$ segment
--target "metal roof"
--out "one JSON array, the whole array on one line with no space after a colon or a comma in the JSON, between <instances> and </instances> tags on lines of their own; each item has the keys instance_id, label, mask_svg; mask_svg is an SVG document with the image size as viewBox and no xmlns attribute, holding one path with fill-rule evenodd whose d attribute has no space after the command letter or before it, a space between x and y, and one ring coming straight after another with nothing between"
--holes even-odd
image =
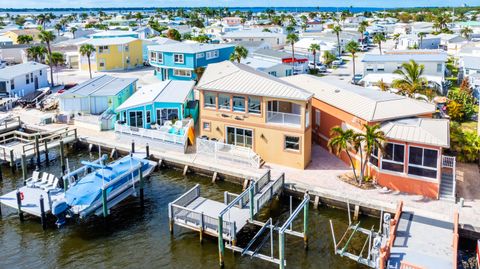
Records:
<instances>
[{"instance_id":1,"label":"metal roof","mask_svg":"<svg viewBox=\"0 0 480 269\"><path fill-rule=\"evenodd\" d=\"M76 95L81 96L112 96L116 95L131 84L136 82L139 79L135 78L119 78L106 75L101 75L103 76L96 77L82 83L81 83L67 91L60 96Z\"/></svg>"},{"instance_id":2,"label":"metal roof","mask_svg":"<svg viewBox=\"0 0 480 269\"><path fill-rule=\"evenodd\" d=\"M381 125L381 129L385 134L387 138L402 141L442 147L448 148L450 146L449 127L449 120L445 119L417 118L409 118L386 122Z\"/></svg>"},{"instance_id":3,"label":"metal roof","mask_svg":"<svg viewBox=\"0 0 480 269\"><path fill-rule=\"evenodd\" d=\"M115 30L107 30L105 31L97 32L89 35L89 37L114 37L125 36L129 36L133 35L138 36L138 33L136 32L131 31Z\"/></svg>"},{"instance_id":4,"label":"metal roof","mask_svg":"<svg viewBox=\"0 0 480 269\"><path fill-rule=\"evenodd\" d=\"M282 80L313 93L315 98L355 116L371 122L402 118L419 115L431 114L435 112L435 108L434 104L428 103L391 93L354 85L346 82L326 77L317 77L310 75L295 75L297 76L283 77Z\"/></svg>"},{"instance_id":5,"label":"metal roof","mask_svg":"<svg viewBox=\"0 0 480 269\"><path fill-rule=\"evenodd\" d=\"M119 111L148 104L155 102L174 103L181 103L185 102L185 101L195 85L195 81L166 80L162 82L144 86L138 90L122 104L115 111Z\"/></svg>"},{"instance_id":6,"label":"metal roof","mask_svg":"<svg viewBox=\"0 0 480 269\"><path fill-rule=\"evenodd\" d=\"M158 45L154 45L148 46L148 50L151 51L174 52L172 53L197 53L226 48L233 47L235 45L227 44L215 44L195 43L191 43L181 42L179 43L168 44Z\"/></svg>"},{"instance_id":7,"label":"metal roof","mask_svg":"<svg viewBox=\"0 0 480 269\"><path fill-rule=\"evenodd\" d=\"M31 61L29 62L28 62L11 66L8 66L2 69L0 69L0 79L7 80L9 80L22 75L43 69L49 68L48 67L48 66L43 64Z\"/></svg>"},{"instance_id":8,"label":"metal roof","mask_svg":"<svg viewBox=\"0 0 480 269\"><path fill-rule=\"evenodd\" d=\"M280 36L285 36L284 34L280 33L269 32L265 32L260 30L241 30L237 31L234 31L225 33L222 37L223 38L236 38L247 37L251 37L276 38Z\"/></svg>"},{"instance_id":9,"label":"metal roof","mask_svg":"<svg viewBox=\"0 0 480 269\"><path fill-rule=\"evenodd\" d=\"M100 38L88 39L81 43L86 44L90 44L94 46L99 46L118 45L125 44L138 40L137 38L129 37L113 37L111 38Z\"/></svg>"},{"instance_id":10,"label":"metal roof","mask_svg":"<svg viewBox=\"0 0 480 269\"><path fill-rule=\"evenodd\" d=\"M465 57L463 58L462 59L464 68L469 69L471 69L480 70L480 57Z\"/></svg>"},{"instance_id":11,"label":"metal roof","mask_svg":"<svg viewBox=\"0 0 480 269\"><path fill-rule=\"evenodd\" d=\"M300 100L305 101L311 98L313 94L282 80L242 64L235 63L228 61L208 65L197 86L198 89L204 90L224 92L243 94L247 95L260 96L293 100Z\"/></svg>"},{"instance_id":12,"label":"metal roof","mask_svg":"<svg viewBox=\"0 0 480 269\"><path fill-rule=\"evenodd\" d=\"M418 62L446 62L448 58L448 54L441 52L436 53L407 53L395 54L391 53L387 54L376 54L368 53L363 56L362 62L407 62L411 60Z\"/></svg>"}]
</instances>

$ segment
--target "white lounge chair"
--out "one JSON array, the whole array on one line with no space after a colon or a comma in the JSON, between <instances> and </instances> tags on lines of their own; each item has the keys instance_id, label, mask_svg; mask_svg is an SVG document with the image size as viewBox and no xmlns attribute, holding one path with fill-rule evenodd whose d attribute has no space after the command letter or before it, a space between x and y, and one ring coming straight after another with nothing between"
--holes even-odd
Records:
<instances>
[{"instance_id":1,"label":"white lounge chair","mask_svg":"<svg viewBox=\"0 0 480 269\"><path fill-rule=\"evenodd\" d=\"M44 189L42 188L44 188L48 186L51 186L52 185L55 178L55 175L51 174L48 174L48 179L46 183L44 183L36 185L36 187Z\"/></svg>"},{"instance_id":2,"label":"white lounge chair","mask_svg":"<svg viewBox=\"0 0 480 269\"><path fill-rule=\"evenodd\" d=\"M172 126L172 121L167 120L167 121L164 122L163 126L170 126L168 127Z\"/></svg>"},{"instance_id":3,"label":"white lounge chair","mask_svg":"<svg viewBox=\"0 0 480 269\"><path fill-rule=\"evenodd\" d=\"M27 186L31 186L31 185L36 183L40 181L40 173L39 171L35 171L32 173L32 177L26 180L26 182L25 182Z\"/></svg>"},{"instance_id":4,"label":"white lounge chair","mask_svg":"<svg viewBox=\"0 0 480 269\"><path fill-rule=\"evenodd\" d=\"M48 191L57 189L58 184L59 180L60 179L55 176L53 176L53 182L50 184L43 187L44 190L48 192Z\"/></svg>"},{"instance_id":5,"label":"white lounge chair","mask_svg":"<svg viewBox=\"0 0 480 269\"><path fill-rule=\"evenodd\" d=\"M42 176L41 180L31 184L30 187L34 187L37 188L41 185L48 183L49 175L51 175L45 172L41 174L43 175Z\"/></svg>"},{"instance_id":6,"label":"white lounge chair","mask_svg":"<svg viewBox=\"0 0 480 269\"><path fill-rule=\"evenodd\" d=\"M181 129L183 128L183 124L181 120L177 120L174 125L175 128L177 129Z\"/></svg>"}]
</instances>

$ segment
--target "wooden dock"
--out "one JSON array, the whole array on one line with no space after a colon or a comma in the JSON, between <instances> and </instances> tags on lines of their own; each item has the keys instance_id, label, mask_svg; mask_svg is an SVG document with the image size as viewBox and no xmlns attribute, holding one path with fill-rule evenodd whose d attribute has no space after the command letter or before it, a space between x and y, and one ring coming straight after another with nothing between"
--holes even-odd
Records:
<instances>
[{"instance_id":1,"label":"wooden dock","mask_svg":"<svg viewBox=\"0 0 480 269\"><path fill-rule=\"evenodd\" d=\"M19 207L17 201L17 190L12 191L4 195L0 196L0 203L8 207L15 209L19 209L23 212L34 216L41 217L40 200L41 195L44 199L43 201L44 205L45 213L51 212L51 206L53 202L62 198L63 198L64 194L62 189L57 189L57 190L48 192L42 189L38 188L34 188L24 186L18 189L18 191L23 194L23 199L20 204L20 208Z\"/></svg>"},{"instance_id":2,"label":"wooden dock","mask_svg":"<svg viewBox=\"0 0 480 269\"><path fill-rule=\"evenodd\" d=\"M15 116L17 117L13 117L3 120L4 121L0 123L0 134L16 130L22 126L22 123L19 116Z\"/></svg>"}]
</instances>

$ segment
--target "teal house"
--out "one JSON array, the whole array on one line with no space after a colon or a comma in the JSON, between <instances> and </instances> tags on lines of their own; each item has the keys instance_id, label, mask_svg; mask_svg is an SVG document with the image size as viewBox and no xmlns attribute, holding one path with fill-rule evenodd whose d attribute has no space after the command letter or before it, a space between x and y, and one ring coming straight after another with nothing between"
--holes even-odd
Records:
<instances>
[{"instance_id":1,"label":"teal house","mask_svg":"<svg viewBox=\"0 0 480 269\"><path fill-rule=\"evenodd\" d=\"M121 125L146 129L154 129L159 126L163 126L167 121L171 122L191 118L196 121L198 117L198 101L195 100L193 90L195 81L166 80L162 82L145 86L139 89L128 99L114 110L119 114L119 122Z\"/></svg>"},{"instance_id":2,"label":"teal house","mask_svg":"<svg viewBox=\"0 0 480 269\"><path fill-rule=\"evenodd\" d=\"M208 64L222 62L229 59L230 56L234 50L235 46L230 44L217 44L187 43L183 42L179 43L148 46L149 56L149 64L155 68L155 75L161 80L196 80L195 68L206 67Z\"/></svg>"}]
</instances>

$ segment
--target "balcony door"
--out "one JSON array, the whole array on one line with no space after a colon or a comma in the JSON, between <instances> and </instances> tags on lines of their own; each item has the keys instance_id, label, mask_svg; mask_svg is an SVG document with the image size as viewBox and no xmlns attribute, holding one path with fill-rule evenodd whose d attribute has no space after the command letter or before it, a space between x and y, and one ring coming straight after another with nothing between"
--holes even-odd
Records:
<instances>
[{"instance_id":1,"label":"balcony door","mask_svg":"<svg viewBox=\"0 0 480 269\"><path fill-rule=\"evenodd\" d=\"M253 148L253 131L249 129L245 129L236 127L232 127L228 126L227 128L226 126L226 143L238 146Z\"/></svg>"}]
</instances>

